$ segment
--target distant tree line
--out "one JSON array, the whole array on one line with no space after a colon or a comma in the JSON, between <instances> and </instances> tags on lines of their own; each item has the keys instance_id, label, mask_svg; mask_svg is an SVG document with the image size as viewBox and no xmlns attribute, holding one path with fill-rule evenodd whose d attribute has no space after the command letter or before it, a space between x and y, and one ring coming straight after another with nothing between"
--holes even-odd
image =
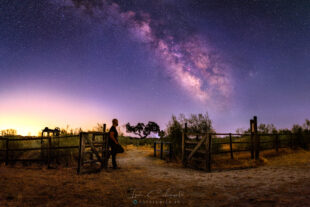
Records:
<instances>
[{"instance_id":1,"label":"distant tree line","mask_svg":"<svg viewBox=\"0 0 310 207\"><path fill-rule=\"evenodd\" d=\"M17 135L17 131L14 129L4 129L6 130L1 130L0 132L0 136L16 136Z\"/></svg>"}]
</instances>

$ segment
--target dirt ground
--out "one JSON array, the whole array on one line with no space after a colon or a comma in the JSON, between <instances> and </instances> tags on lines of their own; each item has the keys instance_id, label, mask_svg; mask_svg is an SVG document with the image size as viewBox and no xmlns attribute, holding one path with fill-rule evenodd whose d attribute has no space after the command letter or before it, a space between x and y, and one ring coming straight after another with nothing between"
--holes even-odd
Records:
<instances>
[{"instance_id":1,"label":"dirt ground","mask_svg":"<svg viewBox=\"0 0 310 207\"><path fill-rule=\"evenodd\" d=\"M114 170L110 168L97 173L77 175L75 167L58 167L58 169L47 169L36 164L26 167L21 165L9 166L0 165L0 206L78 206L118 206L219 206L310 206L310 159L305 159L301 162L296 161L301 155L304 159L304 154L309 157L309 151L285 157L286 162L282 162L281 156L269 161L266 165L256 168L208 173L192 169L184 168L178 164L167 162L151 156L151 149L145 148L127 147L125 153L117 155L117 162L121 169ZM113 165L109 160L109 166Z\"/></svg>"}]
</instances>

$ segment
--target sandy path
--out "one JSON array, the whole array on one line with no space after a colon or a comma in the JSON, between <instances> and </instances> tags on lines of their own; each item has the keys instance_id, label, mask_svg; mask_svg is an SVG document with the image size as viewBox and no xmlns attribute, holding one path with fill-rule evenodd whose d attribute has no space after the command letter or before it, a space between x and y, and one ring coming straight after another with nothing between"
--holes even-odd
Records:
<instances>
[{"instance_id":1,"label":"sandy path","mask_svg":"<svg viewBox=\"0 0 310 207\"><path fill-rule=\"evenodd\" d=\"M129 149L123 154L117 155L117 162L122 169L116 170L109 169L96 174L76 175L75 168L61 168L53 170L37 167L0 167L0 188L5 190L0 191L0 206L310 206L310 161L304 165L276 166L266 166L250 169L208 173L191 169L184 169L179 165L148 156L152 154L152 150Z\"/></svg>"},{"instance_id":2,"label":"sandy path","mask_svg":"<svg viewBox=\"0 0 310 207\"><path fill-rule=\"evenodd\" d=\"M207 198L206 206L236 205L245 206L272 206L276 205L303 206L310 206L310 160L306 165L280 166L266 166L255 168L240 170L235 170L223 172L216 172L208 173L192 169L183 168L179 165L167 162L147 156L151 152L146 150L136 150L134 151L128 151L126 157L122 156L119 163L126 168L130 166L140 168L146 171L148 176L160 178L162 180L174 181L174 189L182 189L187 185L186 193L189 193L188 200L191 205L201 205L201 203L196 203L199 198ZM220 194L221 197L225 197L222 203L218 201L214 201L212 197L204 196L204 192L208 194L216 195ZM193 203L189 201L193 198Z\"/></svg>"}]
</instances>

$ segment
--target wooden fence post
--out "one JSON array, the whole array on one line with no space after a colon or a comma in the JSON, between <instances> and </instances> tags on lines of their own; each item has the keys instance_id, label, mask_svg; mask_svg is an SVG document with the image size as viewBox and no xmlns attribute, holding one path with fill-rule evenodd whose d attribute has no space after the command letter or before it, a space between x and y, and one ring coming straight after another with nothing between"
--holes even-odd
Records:
<instances>
[{"instance_id":1,"label":"wooden fence post","mask_svg":"<svg viewBox=\"0 0 310 207\"><path fill-rule=\"evenodd\" d=\"M209 147L208 134L206 134L207 138L205 140L205 170L208 171L209 159Z\"/></svg>"},{"instance_id":2,"label":"wooden fence post","mask_svg":"<svg viewBox=\"0 0 310 207\"><path fill-rule=\"evenodd\" d=\"M103 135L102 139L103 137L102 143L103 141L102 150L102 158L104 161L104 166L102 167L107 168L107 163L108 143L107 143L108 141L106 133L106 124L103 124Z\"/></svg>"},{"instance_id":3,"label":"wooden fence post","mask_svg":"<svg viewBox=\"0 0 310 207\"><path fill-rule=\"evenodd\" d=\"M106 131L106 124L103 124L103 133L107 132Z\"/></svg>"},{"instance_id":4,"label":"wooden fence post","mask_svg":"<svg viewBox=\"0 0 310 207\"><path fill-rule=\"evenodd\" d=\"M212 134L207 134L206 136L208 137L205 139L206 155L205 154L206 158L206 168L207 172L211 172L211 152L212 138Z\"/></svg>"},{"instance_id":5,"label":"wooden fence post","mask_svg":"<svg viewBox=\"0 0 310 207\"><path fill-rule=\"evenodd\" d=\"M254 131L255 147L255 160L258 160L259 159L260 143L260 136L258 135L257 126L257 118L255 115L253 120L254 122L254 129L255 133Z\"/></svg>"},{"instance_id":6,"label":"wooden fence post","mask_svg":"<svg viewBox=\"0 0 310 207\"><path fill-rule=\"evenodd\" d=\"M47 156L47 160L48 168L50 168L51 154L51 137L48 137L48 143Z\"/></svg>"},{"instance_id":7,"label":"wooden fence post","mask_svg":"<svg viewBox=\"0 0 310 207\"><path fill-rule=\"evenodd\" d=\"M275 149L277 153L279 149L279 138L277 133L275 136Z\"/></svg>"},{"instance_id":8,"label":"wooden fence post","mask_svg":"<svg viewBox=\"0 0 310 207\"><path fill-rule=\"evenodd\" d=\"M5 160L5 164L8 165L9 161L9 138L6 138L6 153Z\"/></svg>"},{"instance_id":9,"label":"wooden fence post","mask_svg":"<svg viewBox=\"0 0 310 207\"><path fill-rule=\"evenodd\" d=\"M290 147L292 150L293 146L293 135L291 131L290 133Z\"/></svg>"},{"instance_id":10,"label":"wooden fence post","mask_svg":"<svg viewBox=\"0 0 310 207\"><path fill-rule=\"evenodd\" d=\"M183 129L182 134L182 160L183 166L187 165L185 163L185 133Z\"/></svg>"},{"instance_id":11,"label":"wooden fence post","mask_svg":"<svg viewBox=\"0 0 310 207\"><path fill-rule=\"evenodd\" d=\"M251 159L254 159L254 122L251 118L250 123L250 134L251 132L250 139L251 154Z\"/></svg>"},{"instance_id":12,"label":"wooden fence post","mask_svg":"<svg viewBox=\"0 0 310 207\"><path fill-rule=\"evenodd\" d=\"M103 143L102 159L104 160L104 164L103 168L107 169L108 165L109 148L108 142L109 138L109 133L106 132L106 124L104 124L104 128L103 139L104 145Z\"/></svg>"},{"instance_id":13,"label":"wooden fence post","mask_svg":"<svg viewBox=\"0 0 310 207\"><path fill-rule=\"evenodd\" d=\"M85 133L85 135L83 132L81 138L82 138L81 143L81 153L82 151L81 156L81 166L85 165L84 164L84 159L85 145L85 137L83 136L87 135L87 136L89 135Z\"/></svg>"},{"instance_id":14,"label":"wooden fence post","mask_svg":"<svg viewBox=\"0 0 310 207\"><path fill-rule=\"evenodd\" d=\"M82 156L83 142L82 132L80 132L80 137L79 152L78 163L77 174L80 174L82 162Z\"/></svg>"},{"instance_id":15,"label":"wooden fence post","mask_svg":"<svg viewBox=\"0 0 310 207\"><path fill-rule=\"evenodd\" d=\"M106 151L105 153L106 143L107 140L105 140L106 124L103 124L103 128L102 143L103 143L102 146L102 159L105 160L106 156L105 155ZM103 167L105 167L104 165Z\"/></svg>"},{"instance_id":16,"label":"wooden fence post","mask_svg":"<svg viewBox=\"0 0 310 207\"><path fill-rule=\"evenodd\" d=\"M156 157L156 141L154 141L154 157Z\"/></svg>"},{"instance_id":17,"label":"wooden fence post","mask_svg":"<svg viewBox=\"0 0 310 207\"><path fill-rule=\"evenodd\" d=\"M40 150L41 154L40 152L41 156L42 163L44 163L44 156L43 143L43 133L42 131L41 140L41 152Z\"/></svg>"},{"instance_id":18,"label":"wooden fence post","mask_svg":"<svg viewBox=\"0 0 310 207\"><path fill-rule=\"evenodd\" d=\"M59 166L61 163L60 162L61 152L60 154L60 149L58 148L59 149L54 149L54 153L56 150L56 162ZM54 143L56 143L57 147L60 147L60 139L56 136L57 137L53 136Z\"/></svg>"},{"instance_id":19,"label":"wooden fence post","mask_svg":"<svg viewBox=\"0 0 310 207\"><path fill-rule=\"evenodd\" d=\"M160 159L163 159L163 142L161 140L160 147Z\"/></svg>"},{"instance_id":20,"label":"wooden fence post","mask_svg":"<svg viewBox=\"0 0 310 207\"><path fill-rule=\"evenodd\" d=\"M232 137L231 133L229 134L230 140L230 149L231 159L234 159L233 155L232 142Z\"/></svg>"},{"instance_id":21,"label":"wooden fence post","mask_svg":"<svg viewBox=\"0 0 310 207\"><path fill-rule=\"evenodd\" d=\"M92 134L92 137L91 140L93 144L95 141L95 136L96 135ZM93 153L91 153L90 156L90 160L91 160L95 159L93 157Z\"/></svg>"}]
</instances>

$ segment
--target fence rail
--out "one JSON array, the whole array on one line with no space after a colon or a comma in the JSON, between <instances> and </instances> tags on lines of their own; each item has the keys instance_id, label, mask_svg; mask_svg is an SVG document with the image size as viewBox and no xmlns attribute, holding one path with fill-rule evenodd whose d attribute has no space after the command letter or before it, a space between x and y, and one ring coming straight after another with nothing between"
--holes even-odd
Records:
<instances>
[{"instance_id":1,"label":"fence rail","mask_svg":"<svg viewBox=\"0 0 310 207\"><path fill-rule=\"evenodd\" d=\"M205 160L205 171L211 171L212 160L210 156L218 154L230 154L230 158L234 160L234 153L241 152L249 152L250 159L259 159L259 155L261 151L273 149L278 152L280 148L293 148L300 147L307 148L310 143L310 134L286 133L259 133L257 130L257 117L254 117L250 122L251 133L242 134L236 133L199 133L195 134L202 137L191 138L193 134L188 135L187 130L187 125L186 123L182 135L182 157L183 165L187 167L191 160ZM218 137L223 136L225 137Z\"/></svg>"},{"instance_id":2,"label":"fence rail","mask_svg":"<svg viewBox=\"0 0 310 207\"><path fill-rule=\"evenodd\" d=\"M155 158L158 150L160 153L160 159L164 159L164 153L168 154L169 159L171 160L172 156L172 142L158 141L154 141L154 156ZM168 146L168 150L164 150L164 145ZM161 146L160 147L160 149L157 149L157 145Z\"/></svg>"},{"instance_id":3,"label":"fence rail","mask_svg":"<svg viewBox=\"0 0 310 207\"><path fill-rule=\"evenodd\" d=\"M4 159L0 159L7 165L11 162L22 161L40 161L44 162L49 163L50 155L50 153L60 150L67 149L78 149L79 147L78 145L60 146L57 140L61 139L72 138L79 138L79 136L73 136L51 137L38 137L16 138L8 137L2 136L4 137L0 137L0 141L4 141L5 142L0 150L0 152L4 153ZM40 151L40 159L21 159L11 158L11 152L27 152L30 151ZM33 141L39 141L41 142L35 144L40 145L37 147L22 147L24 148L10 146L11 144L18 145L22 142L26 145L25 142L28 143L28 141L31 145ZM48 142L42 142L42 140L46 140ZM43 155L47 153L47 156Z\"/></svg>"}]
</instances>

